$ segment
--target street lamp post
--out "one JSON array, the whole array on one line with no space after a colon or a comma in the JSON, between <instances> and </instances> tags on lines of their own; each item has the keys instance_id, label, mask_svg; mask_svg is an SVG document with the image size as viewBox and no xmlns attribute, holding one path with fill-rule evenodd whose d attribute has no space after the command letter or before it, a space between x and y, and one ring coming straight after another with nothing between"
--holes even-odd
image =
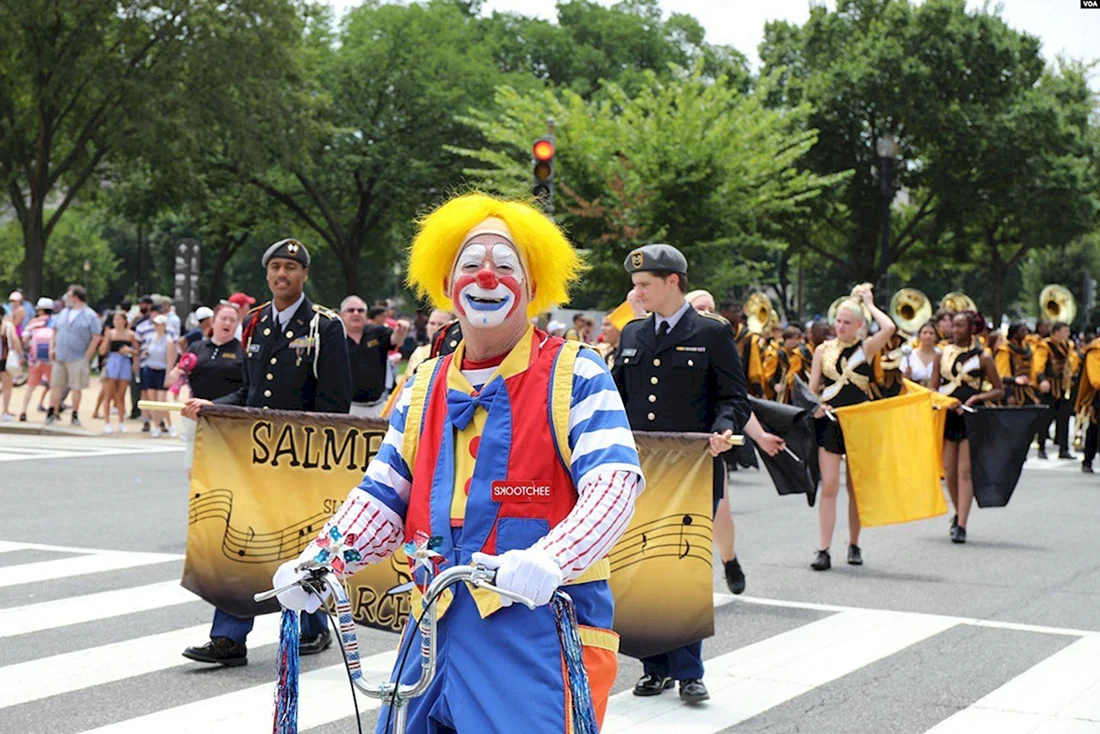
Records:
<instances>
[{"instance_id":1,"label":"street lamp post","mask_svg":"<svg viewBox=\"0 0 1100 734\"><path fill-rule=\"evenodd\" d=\"M882 223L880 271L880 281L878 290L884 303L888 303L891 296L889 269L892 263L890 228L890 209L894 194L894 167L900 151L896 138L889 133L877 138L876 149L880 164L880 183L882 195Z\"/></svg>"}]
</instances>

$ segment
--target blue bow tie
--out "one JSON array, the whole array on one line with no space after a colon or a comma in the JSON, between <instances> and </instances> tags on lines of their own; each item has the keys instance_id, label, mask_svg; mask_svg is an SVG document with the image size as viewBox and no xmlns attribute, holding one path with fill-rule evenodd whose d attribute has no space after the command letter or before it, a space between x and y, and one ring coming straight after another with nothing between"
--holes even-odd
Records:
<instances>
[{"instance_id":1,"label":"blue bow tie","mask_svg":"<svg viewBox=\"0 0 1100 734\"><path fill-rule=\"evenodd\" d=\"M446 395L448 414L453 425L459 430L464 430L473 418L476 409L479 405L489 410L497 391L503 384L503 379L495 378L484 387L478 395L472 396L461 391L453 389L449 389Z\"/></svg>"}]
</instances>

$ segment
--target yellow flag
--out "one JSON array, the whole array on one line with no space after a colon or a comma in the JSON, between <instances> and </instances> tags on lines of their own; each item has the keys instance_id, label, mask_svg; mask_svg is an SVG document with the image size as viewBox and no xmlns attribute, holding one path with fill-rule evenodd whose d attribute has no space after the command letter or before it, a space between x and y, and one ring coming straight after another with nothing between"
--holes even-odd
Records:
<instances>
[{"instance_id":1,"label":"yellow flag","mask_svg":"<svg viewBox=\"0 0 1100 734\"><path fill-rule=\"evenodd\" d=\"M943 434L948 410L952 408L957 399L942 394L936 391L932 391L917 383L904 379L904 394L928 394L932 396L934 430L937 437L935 457L936 465L941 468L940 472L942 478L942 470Z\"/></svg>"},{"instance_id":2,"label":"yellow flag","mask_svg":"<svg viewBox=\"0 0 1100 734\"><path fill-rule=\"evenodd\" d=\"M635 318L635 314L629 302L625 301L608 314L608 317L614 327L620 331L623 329L628 322Z\"/></svg>"},{"instance_id":3,"label":"yellow flag","mask_svg":"<svg viewBox=\"0 0 1100 734\"><path fill-rule=\"evenodd\" d=\"M942 445L942 425L937 433L935 414L944 411L933 411L933 393L926 391L835 409L835 413L840 421L861 524L866 527L909 522L946 514L947 508L940 486L940 464L935 460Z\"/></svg>"}]
</instances>

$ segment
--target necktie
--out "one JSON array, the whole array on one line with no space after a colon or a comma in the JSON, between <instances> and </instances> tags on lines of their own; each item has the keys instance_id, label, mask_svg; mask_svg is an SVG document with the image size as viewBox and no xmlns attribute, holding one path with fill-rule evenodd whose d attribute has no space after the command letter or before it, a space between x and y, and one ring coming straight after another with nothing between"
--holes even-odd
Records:
<instances>
[{"instance_id":1,"label":"necktie","mask_svg":"<svg viewBox=\"0 0 1100 734\"><path fill-rule=\"evenodd\" d=\"M660 347L664 339L667 335L669 331L669 321L662 321L658 328L657 335L657 346Z\"/></svg>"}]
</instances>

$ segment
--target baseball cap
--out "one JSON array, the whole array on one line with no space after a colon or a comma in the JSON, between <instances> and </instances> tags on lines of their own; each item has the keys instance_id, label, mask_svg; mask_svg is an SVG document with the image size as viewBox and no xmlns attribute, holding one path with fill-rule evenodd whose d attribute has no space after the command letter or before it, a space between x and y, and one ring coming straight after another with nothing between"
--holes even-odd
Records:
<instances>
[{"instance_id":1,"label":"baseball cap","mask_svg":"<svg viewBox=\"0 0 1100 734\"><path fill-rule=\"evenodd\" d=\"M23 301L24 297L22 293L18 291L13 291L8 298L9 301Z\"/></svg>"},{"instance_id":2,"label":"baseball cap","mask_svg":"<svg viewBox=\"0 0 1100 734\"><path fill-rule=\"evenodd\" d=\"M37 300L36 305L36 310L47 310L52 312L54 309L54 304L53 300L47 297L42 297Z\"/></svg>"},{"instance_id":3,"label":"baseball cap","mask_svg":"<svg viewBox=\"0 0 1100 734\"><path fill-rule=\"evenodd\" d=\"M228 299L229 302L239 306L251 306L256 303L256 299L242 292L238 292L231 295Z\"/></svg>"},{"instance_id":4,"label":"baseball cap","mask_svg":"<svg viewBox=\"0 0 1100 734\"><path fill-rule=\"evenodd\" d=\"M195 318L200 322L205 319L212 317L214 315L213 310L206 306L202 306L195 310Z\"/></svg>"},{"instance_id":5,"label":"baseball cap","mask_svg":"<svg viewBox=\"0 0 1100 734\"><path fill-rule=\"evenodd\" d=\"M163 325L167 324L167 317L162 314L154 317L153 319L153 323L159 325Z\"/></svg>"}]
</instances>

